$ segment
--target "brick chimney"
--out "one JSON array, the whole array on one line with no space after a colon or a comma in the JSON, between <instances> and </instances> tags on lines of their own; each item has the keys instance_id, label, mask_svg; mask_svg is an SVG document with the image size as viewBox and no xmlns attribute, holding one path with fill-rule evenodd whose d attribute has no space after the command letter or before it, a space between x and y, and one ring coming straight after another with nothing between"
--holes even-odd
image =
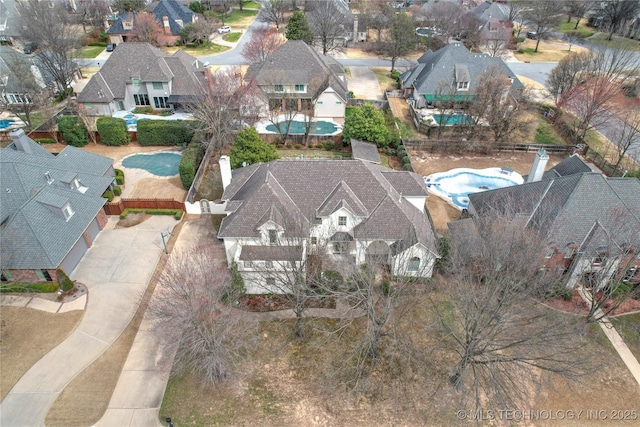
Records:
<instances>
[{"instance_id":1,"label":"brick chimney","mask_svg":"<svg viewBox=\"0 0 640 427\"><path fill-rule=\"evenodd\" d=\"M227 188L231 181L232 177L230 162L230 158L224 155L220 157L219 163L222 181L223 186L223 190Z\"/></svg>"},{"instance_id":2,"label":"brick chimney","mask_svg":"<svg viewBox=\"0 0 640 427\"><path fill-rule=\"evenodd\" d=\"M163 23L164 33L167 34L171 34L171 28L170 30L169 20L167 16L163 16Z\"/></svg>"}]
</instances>

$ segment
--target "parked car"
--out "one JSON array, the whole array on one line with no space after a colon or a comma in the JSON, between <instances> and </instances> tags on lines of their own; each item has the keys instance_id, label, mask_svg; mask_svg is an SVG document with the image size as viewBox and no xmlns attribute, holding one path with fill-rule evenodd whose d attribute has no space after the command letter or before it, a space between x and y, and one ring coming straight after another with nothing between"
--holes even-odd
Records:
<instances>
[{"instance_id":1,"label":"parked car","mask_svg":"<svg viewBox=\"0 0 640 427\"><path fill-rule=\"evenodd\" d=\"M535 40L538 39L538 35L537 32L527 32L526 35L527 38Z\"/></svg>"},{"instance_id":2,"label":"parked car","mask_svg":"<svg viewBox=\"0 0 640 427\"><path fill-rule=\"evenodd\" d=\"M222 26L216 31L220 34L228 33L231 32L231 27L229 26Z\"/></svg>"},{"instance_id":3,"label":"parked car","mask_svg":"<svg viewBox=\"0 0 640 427\"><path fill-rule=\"evenodd\" d=\"M30 43L26 43L23 49L23 52L26 54L30 54L36 51L37 49L37 44L32 42L28 42Z\"/></svg>"},{"instance_id":4,"label":"parked car","mask_svg":"<svg viewBox=\"0 0 640 427\"><path fill-rule=\"evenodd\" d=\"M106 50L108 52L112 52L116 47L116 43L111 43L107 45Z\"/></svg>"}]
</instances>

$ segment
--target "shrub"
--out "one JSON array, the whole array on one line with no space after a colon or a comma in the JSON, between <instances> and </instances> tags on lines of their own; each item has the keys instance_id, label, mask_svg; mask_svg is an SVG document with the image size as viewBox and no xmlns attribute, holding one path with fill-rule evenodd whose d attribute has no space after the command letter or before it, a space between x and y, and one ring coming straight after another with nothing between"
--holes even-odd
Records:
<instances>
[{"instance_id":1,"label":"shrub","mask_svg":"<svg viewBox=\"0 0 640 427\"><path fill-rule=\"evenodd\" d=\"M194 133L194 124L185 121L177 120L144 120L137 123L137 134L138 144L142 146L173 146L186 145L192 140Z\"/></svg>"},{"instance_id":2,"label":"shrub","mask_svg":"<svg viewBox=\"0 0 640 427\"><path fill-rule=\"evenodd\" d=\"M3 285L0 289L0 293L8 293L12 292L27 293L51 293L56 292L59 288L59 284L56 282L16 282L11 284Z\"/></svg>"},{"instance_id":3,"label":"shrub","mask_svg":"<svg viewBox=\"0 0 640 427\"><path fill-rule=\"evenodd\" d=\"M57 92L53 100L53 104L58 103L70 96L73 95L74 91L72 87L70 87L66 89L67 90Z\"/></svg>"},{"instance_id":4,"label":"shrub","mask_svg":"<svg viewBox=\"0 0 640 427\"><path fill-rule=\"evenodd\" d=\"M233 261L230 270L230 274L231 280L226 289L222 297L223 301L228 303L236 300L242 296L246 294L246 288L242 277L238 271L237 264Z\"/></svg>"},{"instance_id":5,"label":"shrub","mask_svg":"<svg viewBox=\"0 0 640 427\"><path fill-rule=\"evenodd\" d=\"M383 294L383 295L387 296L389 295L391 290L391 286L389 282L387 281L383 281L381 285L381 290Z\"/></svg>"},{"instance_id":6,"label":"shrub","mask_svg":"<svg viewBox=\"0 0 640 427\"><path fill-rule=\"evenodd\" d=\"M316 149L323 150L325 147L326 146L322 143L318 143L316 147L318 148Z\"/></svg>"},{"instance_id":7,"label":"shrub","mask_svg":"<svg viewBox=\"0 0 640 427\"><path fill-rule=\"evenodd\" d=\"M99 41L95 41L87 44L88 46L105 47L106 47L108 43L107 42Z\"/></svg>"},{"instance_id":8,"label":"shrub","mask_svg":"<svg viewBox=\"0 0 640 427\"><path fill-rule=\"evenodd\" d=\"M110 37L109 36L106 32L100 32L99 37L100 41L106 43L108 43Z\"/></svg>"},{"instance_id":9,"label":"shrub","mask_svg":"<svg viewBox=\"0 0 640 427\"><path fill-rule=\"evenodd\" d=\"M176 220L180 220L182 217L183 211L179 209L160 209L132 208L128 208L123 210L123 212L119 215L120 219L125 219L129 213L145 213L151 215L172 215Z\"/></svg>"},{"instance_id":10,"label":"shrub","mask_svg":"<svg viewBox=\"0 0 640 427\"><path fill-rule=\"evenodd\" d=\"M205 149L201 142L200 138L195 136L184 151L179 166L179 171L181 183L184 189L188 190L192 184L197 170L205 154Z\"/></svg>"},{"instance_id":11,"label":"shrub","mask_svg":"<svg viewBox=\"0 0 640 427\"><path fill-rule=\"evenodd\" d=\"M153 112L153 108L150 106L146 106L144 107L138 107L134 108L133 113L136 114L152 114Z\"/></svg>"},{"instance_id":12,"label":"shrub","mask_svg":"<svg viewBox=\"0 0 640 427\"><path fill-rule=\"evenodd\" d=\"M40 144L53 144L57 143L57 140L53 138L39 138L34 141Z\"/></svg>"},{"instance_id":13,"label":"shrub","mask_svg":"<svg viewBox=\"0 0 640 427\"><path fill-rule=\"evenodd\" d=\"M106 190L102 195L102 197L107 198L108 202L112 202L114 195L113 191L109 190Z\"/></svg>"},{"instance_id":14,"label":"shrub","mask_svg":"<svg viewBox=\"0 0 640 427\"><path fill-rule=\"evenodd\" d=\"M250 165L260 162L269 162L278 159L279 155L274 147L262 141L256 129L247 127L238 132L233 144L233 148L229 152L230 159L232 168L239 168L245 163Z\"/></svg>"},{"instance_id":15,"label":"shrub","mask_svg":"<svg viewBox=\"0 0 640 427\"><path fill-rule=\"evenodd\" d=\"M63 138L67 144L77 147L82 147L88 144L89 140L87 129L77 116L61 116L58 120L58 129L62 135Z\"/></svg>"},{"instance_id":16,"label":"shrub","mask_svg":"<svg viewBox=\"0 0 640 427\"><path fill-rule=\"evenodd\" d=\"M403 165L408 164L410 164L410 160L409 156L406 155L401 158L401 160Z\"/></svg>"},{"instance_id":17,"label":"shrub","mask_svg":"<svg viewBox=\"0 0 640 427\"><path fill-rule=\"evenodd\" d=\"M331 151L335 149L335 144L332 142L328 142L324 144L324 149L327 151Z\"/></svg>"},{"instance_id":18,"label":"shrub","mask_svg":"<svg viewBox=\"0 0 640 427\"><path fill-rule=\"evenodd\" d=\"M129 136L125 120L121 118L107 117L99 117L96 122L96 126L102 142L104 145L111 146L121 146L129 143Z\"/></svg>"},{"instance_id":19,"label":"shrub","mask_svg":"<svg viewBox=\"0 0 640 427\"><path fill-rule=\"evenodd\" d=\"M122 191L121 187L117 186L116 185L113 189L113 192L115 196L120 196L122 192Z\"/></svg>"},{"instance_id":20,"label":"shrub","mask_svg":"<svg viewBox=\"0 0 640 427\"><path fill-rule=\"evenodd\" d=\"M118 185L124 185L125 180L124 177L125 176L116 176L115 178Z\"/></svg>"},{"instance_id":21,"label":"shrub","mask_svg":"<svg viewBox=\"0 0 640 427\"><path fill-rule=\"evenodd\" d=\"M124 171L120 169L115 168L114 170L117 177L118 176L124 176Z\"/></svg>"},{"instance_id":22,"label":"shrub","mask_svg":"<svg viewBox=\"0 0 640 427\"><path fill-rule=\"evenodd\" d=\"M62 269L57 269L56 272L56 277L59 288L60 289L64 292L70 291L74 287L74 283Z\"/></svg>"},{"instance_id":23,"label":"shrub","mask_svg":"<svg viewBox=\"0 0 640 427\"><path fill-rule=\"evenodd\" d=\"M403 170L406 171L413 171L411 164L404 164L403 166Z\"/></svg>"},{"instance_id":24,"label":"shrub","mask_svg":"<svg viewBox=\"0 0 640 427\"><path fill-rule=\"evenodd\" d=\"M612 286L613 290L613 294L612 292L614 298L619 298L629 294L635 286L630 282L626 282L622 281Z\"/></svg>"},{"instance_id":25,"label":"shrub","mask_svg":"<svg viewBox=\"0 0 640 427\"><path fill-rule=\"evenodd\" d=\"M302 144L296 144L295 147L295 149L299 150L302 149Z\"/></svg>"}]
</instances>

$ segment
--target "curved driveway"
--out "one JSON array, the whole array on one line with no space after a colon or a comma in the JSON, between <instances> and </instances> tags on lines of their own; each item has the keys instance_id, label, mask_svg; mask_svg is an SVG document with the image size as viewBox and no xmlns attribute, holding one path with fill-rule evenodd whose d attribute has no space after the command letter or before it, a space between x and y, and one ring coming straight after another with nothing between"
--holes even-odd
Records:
<instances>
[{"instance_id":1,"label":"curved driveway","mask_svg":"<svg viewBox=\"0 0 640 427\"><path fill-rule=\"evenodd\" d=\"M45 417L51 406L67 384L95 360L119 337L134 315L164 249L160 233L178 222L169 216L154 216L135 227L113 229L119 217L110 217L107 225L70 276L88 287L88 301L85 314L80 324L68 338L32 366L11 390L0 405L0 425L16 427L45 426Z\"/></svg>"}]
</instances>

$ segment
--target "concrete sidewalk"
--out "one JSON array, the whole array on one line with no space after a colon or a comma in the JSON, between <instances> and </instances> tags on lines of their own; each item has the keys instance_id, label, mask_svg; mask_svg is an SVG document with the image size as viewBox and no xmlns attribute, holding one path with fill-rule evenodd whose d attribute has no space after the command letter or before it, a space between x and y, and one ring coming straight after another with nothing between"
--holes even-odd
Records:
<instances>
[{"instance_id":1,"label":"concrete sidewalk","mask_svg":"<svg viewBox=\"0 0 640 427\"><path fill-rule=\"evenodd\" d=\"M349 91L353 92L354 96L358 98L373 99L380 100L384 99L383 92L380 86L377 78L374 72L367 67L351 66L349 68L351 75L351 79L349 79L347 83Z\"/></svg>"},{"instance_id":2,"label":"concrete sidewalk","mask_svg":"<svg viewBox=\"0 0 640 427\"><path fill-rule=\"evenodd\" d=\"M86 285L88 290L86 312L79 326L70 336L31 367L12 389L0 405L0 425L16 427L25 426L44 426L46 414L66 385L95 360L117 339L133 317L163 250L161 232L177 223L170 216L154 216L135 227L113 229L118 217L111 217L108 224L85 255L70 277Z\"/></svg>"},{"instance_id":3,"label":"concrete sidewalk","mask_svg":"<svg viewBox=\"0 0 640 427\"><path fill-rule=\"evenodd\" d=\"M160 423L159 412L171 369L174 354L166 350L165 345L153 331L152 325L147 315L145 315L134 341L106 411L96 425L104 427L149 426L165 426ZM174 252L212 243L222 245L218 241L209 216L204 216L196 220L186 221L183 225L174 247Z\"/></svg>"}]
</instances>

